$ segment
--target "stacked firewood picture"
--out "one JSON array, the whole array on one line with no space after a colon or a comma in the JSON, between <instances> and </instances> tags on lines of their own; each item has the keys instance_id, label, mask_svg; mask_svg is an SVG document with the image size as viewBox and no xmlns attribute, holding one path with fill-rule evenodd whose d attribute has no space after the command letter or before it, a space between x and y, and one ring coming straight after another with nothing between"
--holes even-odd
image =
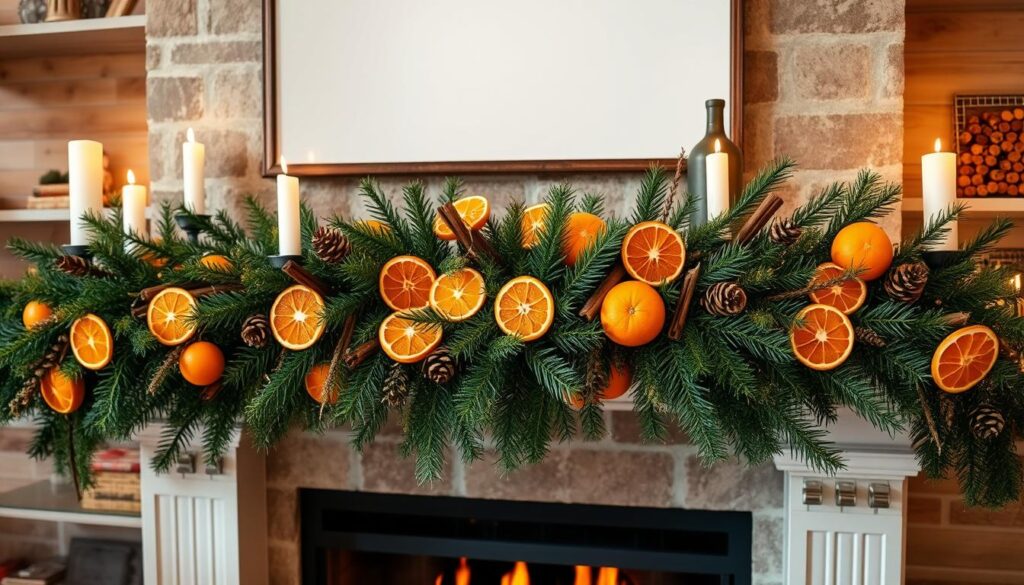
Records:
<instances>
[{"instance_id":1,"label":"stacked firewood picture","mask_svg":"<svg viewBox=\"0 0 1024 585\"><path fill-rule=\"evenodd\" d=\"M1003 109L982 112L968 117L964 128L960 128L957 191L958 197L1015 196L1024 195L1024 111L1024 107L1012 107Z\"/></svg>"}]
</instances>

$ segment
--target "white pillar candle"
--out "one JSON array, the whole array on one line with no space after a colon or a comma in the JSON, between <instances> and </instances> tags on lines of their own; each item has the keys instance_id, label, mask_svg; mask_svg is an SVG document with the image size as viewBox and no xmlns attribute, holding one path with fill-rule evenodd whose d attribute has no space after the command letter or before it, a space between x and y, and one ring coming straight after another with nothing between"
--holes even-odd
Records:
<instances>
[{"instance_id":1,"label":"white pillar candle","mask_svg":"<svg viewBox=\"0 0 1024 585\"><path fill-rule=\"evenodd\" d=\"M88 140L75 140L68 143L70 235L70 245L87 245L89 241L89 231L82 217L88 213L101 214L103 207L103 147L101 143Z\"/></svg>"},{"instance_id":2,"label":"white pillar candle","mask_svg":"<svg viewBox=\"0 0 1024 585\"><path fill-rule=\"evenodd\" d=\"M924 220L926 224L956 202L956 154L951 152L941 152L941 139L935 139L935 152L922 155L922 203ZM932 250L941 251L954 251L958 249L958 228L956 220L945 224L949 229L942 241L933 246Z\"/></svg>"},{"instance_id":3,"label":"white pillar candle","mask_svg":"<svg viewBox=\"0 0 1024 585\"><path fill-rule=\"evenodd\" d=\"M193 129L189 128L187 132L187 140L183 145L183 178L184 200L186 209L198 215L206 214L206 206L204 181L205 153L205 145L195 141L195 135Z\"/></svg>"},{"instance_id":4,"label":"white pillar candle","mask_svg":"<svg viewBox=\"0 0 1024 585\"><path fill-rule=\"evenodd\" d=\"M301 255L300 220L299 181L297 177L287 175L287 164L283 157L281 159L282 174L277 176L277 188L279 235L279 254L283 256L296 255Z\"/></svg>"},{"instance_id":5,"label":"white pillar candle","mask_svg":"<svg viewBox=\"0 0 1024 585\"><path fill-rule=\"evenodd\" d=\"M729 165L728 154L721 151L720 140L715 140L715 152L706 156L706 185L707 217L709 221L729 210L730 204Z\"/></svg>"},{"instance_id":6,"label":"white pillar candle","mask_svg":"<svg viewBox=\"0 0 1024 585\"><path fill-rule=\"evenodd\" d=\"M134 233L140 235L146 235L146 220L145 213L147 205L147 190L145 186L135 184L135 177L132 170L128 170L127 175L128 184L124 185L122 189L122 205L123 227L125 234ZM126 248L130 246L127 242Z\"/></svg>"}]
</instances>

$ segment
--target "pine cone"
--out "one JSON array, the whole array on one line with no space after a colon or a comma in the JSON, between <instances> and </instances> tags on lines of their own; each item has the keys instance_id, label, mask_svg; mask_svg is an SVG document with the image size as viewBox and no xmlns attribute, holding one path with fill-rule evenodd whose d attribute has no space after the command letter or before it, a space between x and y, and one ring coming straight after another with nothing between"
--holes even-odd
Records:
<instances>
[{"instance_id":1,"label":"pine cone","mask_svg":"<svg viewBox=\"0 0 1024 585\"><path fill-rule=\"evenodd\" d=\"M857 342L877 348L882 348L886 346L885 340L873 330L865 327L855 327L855 338Z\"/></svg>"},{"instance_id":2,"label":"pine cone","mask_svg":"<svg viewBox=\"0 0 1024 585\"><path fill-rule=\"evenodd\" d=\"M21 415L25 408L29 406L33 397L37 391L44 376L52 369L59 366L65 357L69 341L67 334L60 334L44 355L35 363L29 376L25 379L21 388L8 405L10 413L16 417Z\"/></svg>"},{"instance_id":3,"label":"pine cone","mask_svg":"<svg viewBox=\"0 0 1024 585\"><path fill-rule=\"evenodd\" d=\"M60 271L73 276L83 277L89 275L91 271L91 267L87 259L79 256L65 255L57 258L55 262L56 266Z\"/></svg>"},{"instance_id":4,"label":"pine cone","mask_svg":"<svg viewBox=\"0 0 1024 585\"><path fill-rule=\"evenodd\" d=\"M791 246L802 234L802 228L793 224L791 220L780 220L773 223L769 230L769 237L772 242L785 246Z\"/></svg>"},{"instance_id":5,"label":"pine cone","mask_svg":"<svg viewBox=\"0 0 1024 585\"><path fill-rule=\"evenodd\" d=\"M425 358L422 368L423 373L426 378L437 384L446 384L453 378L456 372L456 367L455 362L447 348L442 346L435 350Z\"/></svg>"},{"instance_id":6,"label":"pine cone","mask_svg":"<svg viewBox=\"0 0 1024 585\"><path fill-rule=\"evenodd\" d=\"M405 401L409 394L409 379L405 367L400 363L393 364L384 381L382 391L382 402L386 404L390 407L397 407L402 405Z\"/></svg>"},{"instance_id":7,"label":"pine cone","mask_svg":"<svg viewBox=\"0 0 1024 585\"><path fill-rule=\"evenodd\" d=\"M331 264L340 263L349 253L351 249L349 241L340 231L324 226L320 226L313 235L312 240L312 246L315 253L318 258L323 261Z\"/></svg>"},{"instance_id":8,"label":"pine cone","mask_svg":"<svg viewBox=\"0 0 1024 585\"><path fill-rule=\"evenodd\" d=\"M973 433L977 438L985 440L990 440L999 436L1002 432L1005 426L1005 418L1001 413L990 405L983 403L973 410L971 414L971 428Z\"/></svg>"},{"instance_id":9,"label":"pine cone","mask_svg":"<svg viewBox=\"0 0 1024 585\"><path fill-rule=\"evenodd\" d=\"M745 292L738 284L731 282L718 282L708 288L701 300L701 304L708 313L720 316L734 316L744 311L747 304L747 296Z\"/></svg>"},{"instance_id":10,"label":"pine cone","mask_svg":"<svg viewBox=\"0 0 1024 585\"><path fill-rule=\"evenodd\" d=\"M890 270L884 282L884 289L888 296L894 300L910 304L916 302L921 296L927 283L929 272L928 267L922 262L902 264Z\"/></svg>"},{"instance_id":11,"label":"pine cone","mask_svg":"<svg viewBox=\"0 0 1024 585\"><path fill-rule=\"evenodd\" d=\"M244 321L241 332L241 338L245 344L251 347L257 348L265 346L269 338L269 322L267 317L262 314L255 314L250 316Z\"/></svg>"}]
</instances>

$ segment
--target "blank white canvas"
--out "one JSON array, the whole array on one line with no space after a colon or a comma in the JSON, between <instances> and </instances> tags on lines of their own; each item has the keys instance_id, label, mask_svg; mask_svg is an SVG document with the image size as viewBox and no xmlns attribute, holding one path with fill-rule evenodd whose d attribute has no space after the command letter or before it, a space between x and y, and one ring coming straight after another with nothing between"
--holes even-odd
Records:
<instances>
[{"instance_id":1,"label":"blank white canvas","mask_svg":"<svg viewBox=\"0 0 1024 585\"><path fill-rule=\"evenodd\" d=\"M704 100L730 96L730 1L723 0L277 0L277 103L280 153L292 161L331 163L374 163L675 158L681 146L692 147L705 133Z\"/></svg>"}]
</instances>

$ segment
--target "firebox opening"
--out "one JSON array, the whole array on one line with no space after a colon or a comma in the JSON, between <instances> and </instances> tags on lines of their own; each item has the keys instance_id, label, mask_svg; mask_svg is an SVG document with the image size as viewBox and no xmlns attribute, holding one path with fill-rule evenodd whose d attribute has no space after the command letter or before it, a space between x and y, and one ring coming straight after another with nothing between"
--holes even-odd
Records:
<instances>
[{"instance_id":1,"label":"firebox opening","mask_svg":"<svg viewBox=\"0 0 1024 585\"><path fill-rule=\"evenodd\" d=\"M360 585L659 585L750 584L751 575L751 517L749 513L640 508L376 494L322 490L301 490L303 584Z\"/></svg>"}]
</instances>

